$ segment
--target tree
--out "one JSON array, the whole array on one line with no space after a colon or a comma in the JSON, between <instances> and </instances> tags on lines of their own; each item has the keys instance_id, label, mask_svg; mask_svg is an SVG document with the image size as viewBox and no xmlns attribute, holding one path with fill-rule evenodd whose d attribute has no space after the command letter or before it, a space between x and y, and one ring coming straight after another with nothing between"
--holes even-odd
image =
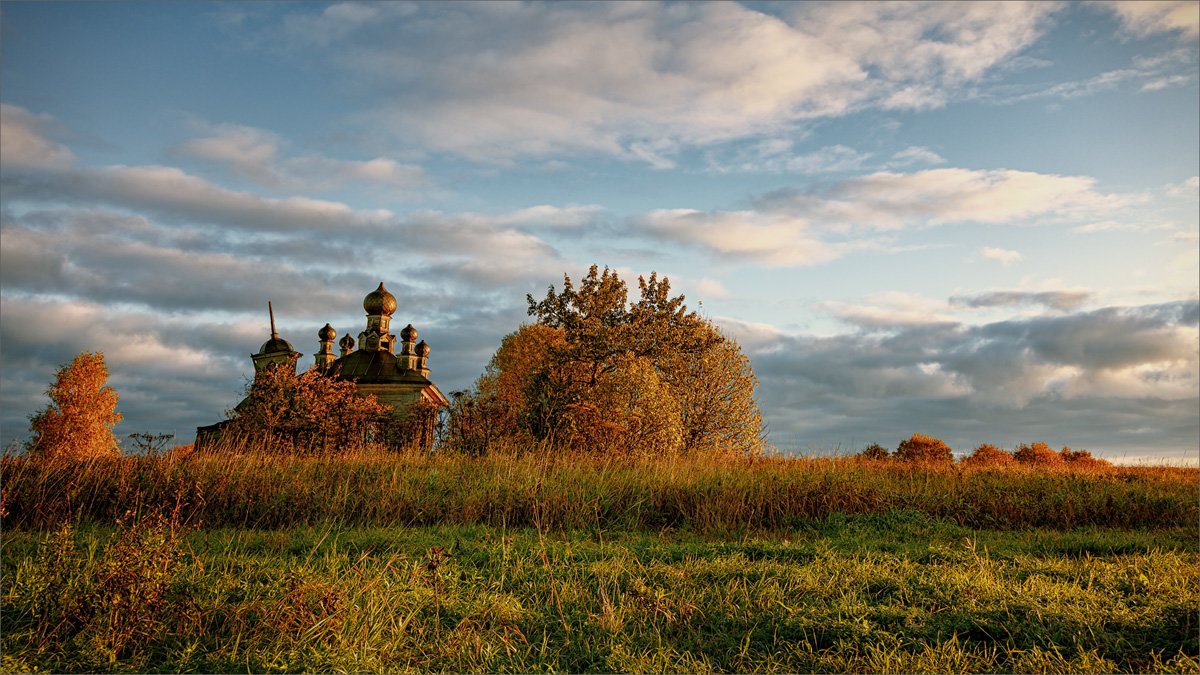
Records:
<instances>
[{"instance_id":1,"label":"tree","mask_svg":"<svg viewBox=\"0 0 1200 675\"><path fill-rule=\"evenodd\" d=\"M329 377L314 367L299 375L287 368L270 368L257 375L247 388L246 398L228 413L229 423L222 433L262 442L274 452L285 454L328 454L360 450L376 440L382 441L388 429L385 425L390 408L378 402L374 395L358 396L354 383Z\"/></svg>"},{"instance_id":2,"label":"tree","mask_svg":"<svg viewBox=\"0 0 1200 675\"><path fill-rule=\"evenodd\" d=\"M29 418L33 437L26 446L30 454L43 458L64 457L83 459L118 456L120 451L112 429L123 417L115 411L119 397L114 389L106 385L108 372L102 352L84 352L76 356L71 363L58 368L55 381L46 392L52 403Z\"/></svg>"},{"instance_id":3,"label":"tree","mask_svg":"<svg viewBox=\"0 0 1200 675\"><path fill-rule=\"evenodd\" d=\"M494 424L513 430L514 435L549 440L560 445L600 451L657 452L725 447L757 452L762 447L763 424L753 396L758 381L736 342L725 337L708 321L685 307L683 295L671 297L669 279L639 277L640 299L630 304L626 285L615 272L593 266L577 288L565 274L561 293L551 286L542 302L528 295L529 313L538 320L506 337L462 410L487 410Z\"/></svg>"}]
</instances>

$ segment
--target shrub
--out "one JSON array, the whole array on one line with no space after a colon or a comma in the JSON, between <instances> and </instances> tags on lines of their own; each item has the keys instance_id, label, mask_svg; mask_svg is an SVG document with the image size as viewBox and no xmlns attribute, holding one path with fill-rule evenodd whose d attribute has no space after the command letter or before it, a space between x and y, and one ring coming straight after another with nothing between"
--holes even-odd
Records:
<instances>
[{"instance_id":1,"label":"shrub","mask_svg":"<svg viewBox=\"0 0 1200 675\"><path fill-rule=\"evenodd\" d=\"M1022 445L1013 455L1015 460L1021 464L1039 466L1057 466L1064 464L1064 459L1061 454L1051 449L1046 443L1036 442L1030 445Z\"/></svg>"},{"instance_id":2,"label":"shrub","mask_svg":"<svg viewBox=\"0 0 1200 675\"><path fill-rule=\"evenodd\" d=\"M112 387L106 386L108 372L102 353L81 352L71 363L58 368L55 381L46 392L52 403L29 419L33 437L25 446L31 455L43 458L58 457L70 457L84 459L120 455L120 450L111 428L123 418L115 409L119 398Z\"/></svg>"},{"instance_id":3,"label":"shrub","mask_svg":"<svg viewBox=\"0 0 1200 675\"><path fill-rule=\"evenodd\" d=\"M975 448L971 455L963 459L962 464L970 466L1009 466L1017 463L1012 454L1008 452L998 448L992 444L984 443Z\"/></svg>"},{"instance_id":4,"label":"shrub","mask_svg":"<svg viewBox=\"0 0 1200 675\"><path fill-rule=\"evenodd\" d=\"M1093 457L1089 451L1083 450L1076 451L1064 446L1060 454L1064 462L1074 467L1083 468L1089 468L1112 467L1111 463L1106 460Z\"/></svg>"},{"instance_id":5,"label":"shrub","mask_svg":"<svg viewBox=\"0 0 1200 675\"><path fill-rule=\"evenodd\" d=\"M889 456L889 451L877 443L873 443L860 452L857 457L868 460L886 460Z\"/></svg>"},{"instance_id":6,"label":"shrub","mask_svg":"<svg viewBox=\"0 0 1200 675\"><path fill-rule=\"evenodd\" d=\"M910 439L902 441L895 452L894 457L900 461L929 463L938 462L953 462L953 454L951 448L939 439L916 432Z\"/></svg>"}]
</instances>

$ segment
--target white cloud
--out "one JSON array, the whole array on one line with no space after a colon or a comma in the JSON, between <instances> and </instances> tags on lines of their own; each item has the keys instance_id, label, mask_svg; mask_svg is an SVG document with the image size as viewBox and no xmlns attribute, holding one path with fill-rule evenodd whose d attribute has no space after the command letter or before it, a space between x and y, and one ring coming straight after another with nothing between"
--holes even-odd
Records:
<instances>
[{"instance_id":1,"label":"white cloud","mask_svg":"<svg viewBox=\"0 0 1200 675\"><path fill-rule=\"evenodd\" d=\"M1195 38L1200 30L1200 4L1192 0L1171 0L1165 1L1137 0L1129 1L1103 3L1116 13L1125 28L1134 34L1143 37L1166 32L1178 32L1181 39Z\"/></svg>"},{"instance_id":2,"label":"white cloud","mask_svg":"<svg viewBox=\"0 0 1200 675\"><path fill-rule=\"evenodd\" d=\"M927 148L918 146L911 146L903 150L897 152L892 156L892 160L888 165L892 167L901 167L919 163L928 164L938 164L945 163L946 160L935 152Z\"/></svg>"},{"instance_id":3,"label":"white cloud","mask_svg":"<svg viewBox=\"0 0 1200 675\"><path fill-rule=\"evenodd\" d=\"M749 211L737 212L706 212L689 209L657 210L633 220L632 225L637 230L662 239L696 245L716 254L742 260L757 260L773 266L809 265L830 260L841 255L837 245L821 241L809 234L808 222L799 218L772 215Z\"/></svg>"},{"instance_id":4,"label":"white cloud","mask_svg":"<svg viewBox=\"0 0 1200 675\"><path fill-rule=\"evenodd\" d=\"M963 95L963 88L1016 57L1040 36L1055 3L961 3L955 4L845 3L781 6L782 19L738 3L402 5L331 5L317 13L288 16L281 39L293 49L329 49L360 85L394 93L392 101L365 117L406 140L481 160L499 161L561 152L610 154L670 167L676 148L787 130L802 120L841 115L866 108L923 109Z\"/></svg>"},{"instance_id":5,"label":"white cloud","mask_svg":"<svg viewBox=\"0 0 1200 675\"><path fill-rule=\"evenodd\" d=\"M755 211L701 211L693 209L660 209L628 221L633 231L664 240L691 244L718 256L779 266L811 265L833 260L853 250L878 247L879 242L851 234L966 223L1011 224L1036 224L1046 221L1055 222L1110 210L1131 202L1133 198L1096 192L1093 178L1007 170L982 171L948 168L906 174L880 172L839 182L827 188L812 190L783 189L758 197ZM1010 265L1021 257L1016 252L987 248L982 254Z\"/></svg>"},{"instance_id":6,"label":"white cloud","mask_svg":"<svg viewBox=\"0 0 1200 675\"><path fill-rule=\"evenodd\" d=\"M992 247L983 247L980 252L985 258L998 261L1007 266L1014 264L1022 260L1023 256L1017 251L1003 249Z\"/></svg>"},{"instance_id":7,"label":"white cloud","mask_svg":"<svg viewBox=\"0 0 1200 675\"><path fill-rule=\"evenodd\" d=\"M1200 198L1200 177L1194 176L1181 183L1167 185L1165 189L1166 194L1172 197L1190 199L1194 201Z\"/></svg>"},{"instance_id":8,"label":"white cloud","mask_svg":"<svg viewBox=\"0 0 1200 675\"><path fill-rule=\"evenodd\" d=\"M847 323L861 328L877 330L886 330L901 327L955 322L944 312L949 308L946 302L933 300L907 293L893 291L885 293L874 294L864 298L865 303L826 302L818 303L817 308Z\"/></svg>"},{"instance_id":9,"label":"white cloud","mask_svg":"<svg viewBox=\"0 0 1200 675\"><path fill-rule=\"evenodd\" d=\"M303 192L330 190L351 183L375 183L395 188L410 189L428 186L429 177L423 168L382 157L364 161L337 159L314 155L280 159L280 147L285 144L278 135L258 128L229 124L213 127L211 135L190 140L176 147L173 152L231 166L234 173L267 188Z\"/></svg>"},{"instance_id":10,"label":"white cloud","mask_svg":"<svg viewBox=\"0 0 1200 675\"><path fill-rule=\"evenodd\" d=\"M18 106L0 103L0 163L7 169L29 169L42 170L67 168L75 162L75 158L69 149L46 137L60 126L49 115L35 115Z\"/></svg>"},{"instance_id":11,"label":"white cloud","mask_svg":"<svg viewBox=\"0 0 1200 675\"><path fill-rule=\"evenodd\" d=\"M908 173L881 172L841 182L822 192L789 189L767 194L757 201L762 209L777 212L803 214L836 229L869 227L882 230L962 222L999 223L1028 222L1037 218L1064 218L1114 208L1130 202L1130 197L1103 194L1093 190L1094 178L1079 176L1063 176L1011 170L974 170L947 168Z\"/></svg>"}]
</instances>

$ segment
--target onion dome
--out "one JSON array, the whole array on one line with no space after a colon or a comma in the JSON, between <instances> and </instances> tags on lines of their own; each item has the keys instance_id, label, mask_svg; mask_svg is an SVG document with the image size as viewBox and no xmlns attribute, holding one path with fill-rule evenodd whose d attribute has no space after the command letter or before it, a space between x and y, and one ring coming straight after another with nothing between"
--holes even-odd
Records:
<instances>
[{"instance_id":1,"label":"onion dome","mask_svg":"<svg viewBox=\"0 0 1200 675\"><path fill-rule=\"evenodd\" d=\"M415 346L415 354L419 357L427 357L430 351L429 345L423 340Z\"/></svg>"},{"instance_id":2,"label":"onion dome","mask_svg":"<svg viewBox=\"0 0 1200 675\"><path fill-rule=\"evenodd\" d=\"M339 346L343 349L349 351L354 349L355 343L355 339L348 334L343 337L339 343Z\"/></svg>"},{"instance_id":3,"label":"onion dome","mask_svg":"<svg viewBox=\"0 0 1200 675\"><path fill-rule=\"evenodd\" d=\"M325 326L318 331L318 337L321 342L332 342L336 336L336 332L328 322Z\"/></svg>"},{"instance_id":4,"label":"onion dome","mask_svg":"<svg viewBox=\"0 0 1200 675\"><path fill-rule=\"evenodd\" d=\"M276 336L274 336L263 344L259 351L259 354L264 354L280 352L286 352L291 353L294 351L291 345L285 340Z\"/></svg>"},{"instance_id":5,"label":"onion dome","mask_svg":"<svg viewBox=\"0 0 1200 675\"><path fill-rule=\"evenodd\" d=\"M417 330L410 323L401 331L400 336L403 342L412 342L417 338L418 334Z\"/></svg>"},{"instance_id":6,"label":"onion dome","mask_svg":"<svg viewBox=\"0 0 1200 675\"><path fill-rule=\"evenodd\" d=\"M363 307L368 315L385 315L390 316L395 312L397 305L395 297L386 290L382 281L376 290L371 292L364 298Z\"/></svg>"}]
</instances>

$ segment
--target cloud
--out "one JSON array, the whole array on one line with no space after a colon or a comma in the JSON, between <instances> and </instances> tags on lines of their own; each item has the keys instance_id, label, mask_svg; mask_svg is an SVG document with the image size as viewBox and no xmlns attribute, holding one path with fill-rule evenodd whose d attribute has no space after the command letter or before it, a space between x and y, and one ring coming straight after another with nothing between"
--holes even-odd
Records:
<instances>
[{"instance_id":1,"label":"cloud","mask_svg":"<svg viewBox=\"0 0 1200 675\"><path fill-rule=\"evenodd\" d=\"M429 186L430 180L423 168L380 157L364 161L337 159L320 156L305 156L280 159L280 148L284 143L276 134L253 127L226 124L213 127L211 135L186 141L173 149L173 154L189 156L230 166L234 173L267 188L303 192L331 190L351 183L374 183L394 188L411 189Z\"/></svg>"},{"instance_id":2,"label":"cloud","mask_svg":"<svg viewBox=\"0 0 1200 675\"><path fill-rule=\"evenodd\" d=\"M50 135L62 131L62 127L49 115L36 115L18 106L0 103L0 164L7 170L32 169L37 170L60 169L71 166L76 160L72 152L64 146L49 139Z\"/></svg>"},{"instance_id":3,"label":"cloud","mask_svg":"<svg viewBox=\"0 0 1200 675\"><path fill-rule=\"evenodd\" d=\"M980 252L985 258L1001 262L1005 267L1020 261L1024 258L1020 253L1016 251L990 247L983 247Z\"/></svg>"},{"instance_id":4,"label":"cloud","mask_svg":"<svg viewBox=\"0 0 1200 675\"><path fill-rule=\"evenodd\" d=\"M1162 33L1178 32L1180 39L1195 38L1200 30L1200 4L1192 0L1156 1L1140 0L1136 1L1110 2L1103 4L1113 10L1121 21L1124 28L1136 36L1146 37Z\"/></svg>"},{"instance_id":5,"label":"cloud","mask_svg":"<svg viewBox=\"0 0 1200 675\"><path fill-rule=\"evenodd\" d=\"M737 261L756 261L775 266L813 265L833 260L853 250L879 247L882 243L861 234L962 223L1011 224L1034 224L1059 221L1111 210L1135 201L1129 197L1096 192L1093 178L1007 170L984 171L949 168L907 173L881 172L816 187L780 189L753 199L755 209L740 211L701 211L693 209L662 209L629 219L627 225L631 232L691 246L713 255ZM982 254L1009 264L1020 258L1016 252L987 248Z\"/></svg>"},{"instance_id":6,"label":"cloud","mask_svg":"<svg viewBox=\"0 0 1200 675\"><path fill-rule=\"evenodd\" d=\"M408 142L489 162L561 153L614 155L668 168L679 148L790 130L805 120L839 116L870 108L925 109L965 95L965 88L1016 57L1040 36L1058 5L1036 3L973 3L969 5L842 3L776 7L779 16L735 3L655 4L541 4L329 5L317 12L291 12L274 28L277 46L296 51L328 50L358 86L388 93L392 98L363 117Z\"/></svg>"},{"instance_id":7,"label":"cloud","mask_svg":"<svg viewBox=\"0 0 1200 675\"><path fill-rule=\"evenodd\" d=\"M918 146L911 146L894 154L889 166L895 168L921 163L926 164L938 164L945 163L946 160L935 152L927 148Z\"/></svg>"},{"instance_id":8,"label":"cloud","mask_svg":"<svg viewBox=\"0 0 1200 675\"><path fill-rule=\"evenodd\" d=\"M1128 66L1107 71L1088 78L1058 82L1049 86L1041 85L996 85L975 94L979 99L1005 105L1041 98L1075 99L1135 85L1138 92L1151 92L1184 85L1196 81L1195 66L1195 49L1177 48L1151 56L1139 55L1132 58Z\"/></svg>"},{"instance_id":9,"label":"cloud","mask_svg":"<svg viewBox=\"0 0 1200 675\"><path fill-rule=\"evenodd\" d=\"M716 255L744 261L760 261L773 266L810 265L831 260L842 255L838 245L821 241L810 234L808 221L798 218L752 212L707 212L690 209L655 210L630 221L631 227L636 231L664 240L691 245Z\"/></svg>"},{"instance_id":10,"label":"cloud","mask_svg":"<svg viewBox=\"0 0 1200 675\"><path fill-rule=\"evenodd\" d=\"M880 172L839 182L826 189L783 189L762 196L755 202L760 208L775 212L802 213L836 228L865 227L883 229L967 222L996 224L1027 221L1039 217L1068 217L1123 205L1131 201L1126 197L1102 194L1094 190L1095 179L1083 176L1065 176L1013 170L976 170L945 168L909 173Z\"/></svg>"},{"instance_id":11,"label":"cloud","mask_svg":"<svg viewBox=\"0 0 1200 675\"><path fill-rule=\"evenodd\" d=\"M971 308L983 308L1034 304L1061 311L1072 311L1088 301L1093 296L1089 291L1078 290L1076 291L1054 291L1038 292L1016 291L995 291L972 296L955 296L950 298L950 305Z\"/></svg>"},{"instance_id":12,"label":"cloud","mask_svg":"<svg viewBox=\"0 0 1200 675\"><path fill-rule=\"evenodd\" d=\"M1200 403L1200 381L1197 376L1200 305L1191 300L1155 305L1101 308L1093 311L1008 320L977 326L941 321L893 322L884 329L823 337L792 335L764 326L751 332L758 339L743 341L760 380L760 399L777 435L803 444L893 442L915 431L938 435L962 450L984 441L1013 444L1041 440L1119 455L1146 444L1196 437L1195 407ZM1171 452L1195 454L1195 446L1170 448ZM913 420L921 420L922 428L912 428Z\"/></svg>"}]
</instances>

